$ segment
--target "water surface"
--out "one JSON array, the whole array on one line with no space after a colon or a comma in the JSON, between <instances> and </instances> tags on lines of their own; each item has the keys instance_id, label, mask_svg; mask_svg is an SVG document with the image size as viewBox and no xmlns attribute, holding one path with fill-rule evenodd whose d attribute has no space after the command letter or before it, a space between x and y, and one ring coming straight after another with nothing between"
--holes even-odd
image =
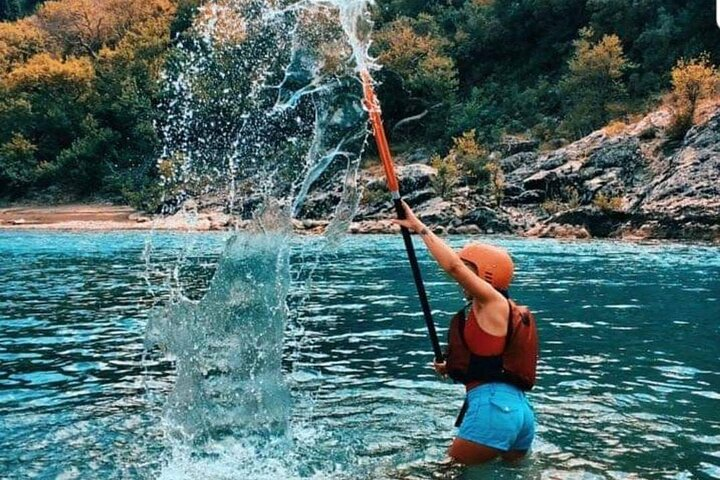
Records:
<instances>
[{"instance_id":1,"label":"water surface","mask_svg":"<svg viewBox=\"0 0 720 480\"><path fill-rule=\"evenodd\" d=\"M720 478L720 388L718 342L720 338L720 256L717 248L686 245L632 245L607 242L565 243L549 240L491 239L511 249L519 269L512 294L537 312L542 342L539 386L530 395L538 416L538 437L532 457L518 466L493 465L471 471L448 470L438 465L453 434L452 423L462 400L462 387L436 379L428 365L432 357L399 236L350 237L333 253L325 251L314 269L300 269L301 258L311 258L324 244L315 238L299 238L293 246L294 277L311 281L294 283L283 365L293 398L293 423L288 437L275 442L278 455L267 454L267 447L238 433L211 457L184 456L166 446L163 404L174 382L173 363L152 353L143 363L143 341L148 313L169 294L157 281L150 290L143 253L147 235L135 233L88 233L76 234L1 232L0 241L0 395L0 478L194 478L201 472L207 478L438 478L460 476L467 478L607 479L626 478ZM190 296L201 298L225 239L223 235L154 234L154 262L173 262L182 251ZM458 289L420 252L428 289L441 334L446 331L448 317L463 304ZM455 237L451 241L458 246L466 239Z\"/></svg>"}]
</instances>

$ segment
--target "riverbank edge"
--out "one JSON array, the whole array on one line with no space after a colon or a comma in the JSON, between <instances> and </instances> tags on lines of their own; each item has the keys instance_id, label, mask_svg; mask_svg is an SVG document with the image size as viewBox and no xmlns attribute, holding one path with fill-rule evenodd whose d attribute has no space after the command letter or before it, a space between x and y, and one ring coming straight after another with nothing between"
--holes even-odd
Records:
<instances>
[{"instance_id":1,"label":"riverbank edge","mask_svg":"<svg viewBox=\"0 0 720 480\"><path fill-rule=\"evenodd\" d=\"M228 231L236 227L241 232L250 227L250 221L236 221L231 216L215 212L200 213L194 216L180 212L172 216L150 215L124 205L102 204L83 204L75 203L62 205L17 205L0 208L0 231L88 232L141 231L168 231L194 233L217 232ZM350 222L346 233L359 235L388 234L399 233L399 227L387 219ZM541 235L536 227L523 232L516 233L512 236L530 238L551 238L578 241L593 239L580 227L576 230L554 229L543 229ZM720 245L720 241L704 241L696 239L671 239L637 235L628 235L608 239L630 243L661 242L686 243L710 245ZM294 231L299 234L314 235L323 234L329 222L316 220L294 220ZM478 229L453 228L442 225L433 225L434 232L444 235L494 235L507 236L506 232L485 231Z\"/></svg>"}]
</instances>

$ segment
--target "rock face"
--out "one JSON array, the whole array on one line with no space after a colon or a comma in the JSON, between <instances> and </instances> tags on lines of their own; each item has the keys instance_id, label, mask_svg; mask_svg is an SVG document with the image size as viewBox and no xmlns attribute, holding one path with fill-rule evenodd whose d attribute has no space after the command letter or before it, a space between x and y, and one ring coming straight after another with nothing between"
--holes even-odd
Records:
<instances>
[{"instance_id":1,"label":"rock face","mask_svg":"<svg viewBox=\"0 0 720 480\"><path fill-rule=\"evenodd\" d=\"M540 155L524 153L505 158L502 162L507 182L505 203L535 213L541 223L525 232L530 235L545 236L565 236L565 232L556 225L581 227L594 237L689 239L720 242L720 109L716 108L709 120L691 129L679 145L672 146L663 138L662 133L670 118L669 112L663 110L650 114L636 124L628 126L620 135L612 136L601 130L563 148Z\"/></svg>"},{"instance_id":2,"label":"rock face","mask_svg":"<svg viewBox=\"0 0 720 480\"><path fill-rule=\"evenodd\" d=\"M652 226L661 236L669 238L695 238L716 239L720 238L720 113L714 116L704 125L696 127L690 130L683 141L682 147L664 165L646 189L643 200L637 207L637 214L644 219L645 225Z\"/></svg>"},{"instance_id":3,"label":"rock face","mask_svg":"<svg viewBox=\"0 0 720 480\"><path fill-rule=\"evenodd\" d=\"M537 143L508 137L498 146L499 162L505 176L504 198L500 209L482 192L459 186L450 198L440 198L433 189L432 182L437 173L419 151L400 159L397 170L405 200L412 206L418 216L436 232L471 234L506 233L581 239L590 237L687 239L720 242L720 105L714 105L705 122L692 128L680 143L671 144L663 134L671 116L668 110L656 111L619 132L599 130L575 142L552 151L536 153ZM388 220L396 215L381 171L362 170L359 180L364 192L350 231L361 233L384 233L397 230ZM340 197L340 192L321 188L308 197L303 218L322 219L330 216Z\"/></svg>"}]
</instances>

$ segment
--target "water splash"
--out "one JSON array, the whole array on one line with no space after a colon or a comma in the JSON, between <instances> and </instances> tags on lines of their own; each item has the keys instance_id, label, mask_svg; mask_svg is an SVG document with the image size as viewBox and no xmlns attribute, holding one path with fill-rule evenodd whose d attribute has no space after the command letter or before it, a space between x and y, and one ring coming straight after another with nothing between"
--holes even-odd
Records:
<instances>
[{"instance_id":1,"label":"water splash","mask_svg":"<svg viewBox=\"0 0 720 480\"><path fill-rule=\"evenodd\" d=\"M358 64L368 64L367 40L346 41L344 33L359 33L365 1L349 2L272 2L252 0L236 0L208 4L200 9L195 25L170 60L166 76L168 121L161 127L165 148L159 164L168 197L166 203L171 209L177 208L191 198L221 206L228 212L248 220L270 203L289 210L291 217L297 216L307 195L318 180L345 172L335 220L340 223L349 221L357 201L356 172L367 134L365 114L360 103L361 87L354 73Z\"/></svg>"},{"instance_id":2,"label":"water splash","mask_svg":"<svg viewBox=\"0 0 720 480\"><path fill-rule=\"evenodd\" d=\"M282 364L283 338L290 317L287 302L290 282L307 276L307 266L291 267L292 224L315 187L329 187L337 204L325 237L333 244L346 229L358 205L357 171L368 134L357 70L375 67L368 54L371 27L367 0L295 1L219 0L202 5L190 30L179 41L165 73L167 119L160 127L165 147L158 166L162 176L167 214L181 211L192 220L203 207L221 210L232 218L231 225L246 224L242 232L232 232L202 299L188 299L184 285L194 281L186 254L166 270L172 298L150 318L146 336L148 348L160 347L175 362L178 379L167 401L165 417L172 453L161 475L167 478L195 478L200 471L214 478L258 477L258 471L272 471L269 478L341 475L338 465L348 463L351 454L340 449L332 455L313 453L317 432L308 427L302 416L292 415L290 392L284 380Z\"/></svg>"},{"instance_id":3,"label":"water splash","mask_svg":"<svg viewBox=\"0 0 720 480\"><path fill-rule=\"evenodd\" d=\"M288 288L289 268L287 249L282 246L287 239L280 235L238 235L230 238L205 297L197 303L183 298L176 300L152 319L148 337L150 341L161 343L175 356L177 367L176 386L168 402L168 420L178 428L178 433L194 440L222 437L226 435L283 432L287 424L289 403L288 394L283 384L280 363L283 333L287 316L285 302ZM241 433L234 429L242 425Z\"/></svg>"}]
</instances>

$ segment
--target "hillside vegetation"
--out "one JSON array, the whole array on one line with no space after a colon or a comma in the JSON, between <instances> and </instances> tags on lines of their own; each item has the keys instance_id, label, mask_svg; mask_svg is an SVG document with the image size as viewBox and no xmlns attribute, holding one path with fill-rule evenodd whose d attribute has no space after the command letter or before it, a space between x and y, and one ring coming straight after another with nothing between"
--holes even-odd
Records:
<instances>
[{"instance_id":1,"label":"hillside vegetation","mask_svg":"<svg viewBox=\"0 0 720 480\"><path fill-rule=\"evenodd\" d=\"M436 181L439 194L447 196L458 178L493 189L498 206L502 201L502 171L490 153L511 138L540 149L558 148L612 121L626 122L663 103L674 111L667 138L680 140L693 125L698 103L717 94L720 38L706 0L480 0L437 2L410 0L378 0L374 13L377 27L372 52L384 67L377 75L390 137L397 150L424 148L443 177ZM173 48L190 26L200 4L194 0L71 0L40 2L29 0L0 0L0 199L58 201L105 197L151 211L159 206L158 162L160 143L155 124L162 118L163 91L159 79Z\"/></svg>"}]
</instances>

